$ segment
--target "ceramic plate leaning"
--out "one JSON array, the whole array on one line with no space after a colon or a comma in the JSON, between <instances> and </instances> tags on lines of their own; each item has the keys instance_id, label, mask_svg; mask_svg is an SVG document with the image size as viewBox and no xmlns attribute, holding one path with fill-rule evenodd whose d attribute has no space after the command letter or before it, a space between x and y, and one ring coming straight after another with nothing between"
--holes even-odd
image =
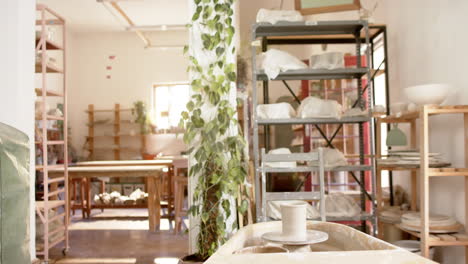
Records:
<instances>
[{"instance_id":1,"label":"ceramic plate leaning","mask_svg":"<svg viewBox=\"0 0 468 264\"><path fill-rule=\"evenodd\" d=\"M262 239L272 242L281 244L286 245L305 245L319 243L328 240L328 234L324 232L320 231L312 230L307 230L307 239L304 241L292 241L283 235L281 231L277 232L269 232L262 235Z\"/></svg>"}]
</instances>

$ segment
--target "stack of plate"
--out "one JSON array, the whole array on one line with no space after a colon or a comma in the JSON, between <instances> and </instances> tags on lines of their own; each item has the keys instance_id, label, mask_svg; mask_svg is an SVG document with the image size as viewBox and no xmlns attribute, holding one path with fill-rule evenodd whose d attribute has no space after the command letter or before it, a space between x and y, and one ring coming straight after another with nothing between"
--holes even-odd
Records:
<instances>
[{"instance_id":1,"label":"stack of plate","mask_svg":"<svg viewBox=\"0 0 468 264\"><path fill-rule=\"evenodd\" d=\"M420 154L419 150L389 150L388 158L379 160L379 163L383 165L387 164L410 165L419 165L421 161ZM440 153L429 153L429 163L431 167L438 167L449 166L450 164L443 161Z\"/></svg>"},{"instance_id":2,"label":"stack of plate","mask_svg":"<svg viewBox=\"0 0 468 264\"><path fill-rule=\"evenodd\" d=\"M399 206L392 206L394 207L387 208L383 210L379 213L379 220L385 223L393 224L397 224L401 222L401 217L403 214L409 212L401 210Z\"/></svg>"},{"instance_id":3,"label":"stack of plate","mask_svg":"<svg viewBox=\"0 0 468 264\"><path fill-rule=\"evenodd\" d=\"M429 215L429 233L454 233L460 231L464 227L450 216L440 215ZM408 230L420 232L421 228L421 224L422 226L421 220L420 213L414 212L409 213L401 215L401 227L402 227Z\"/></svg>"}]
</instances>

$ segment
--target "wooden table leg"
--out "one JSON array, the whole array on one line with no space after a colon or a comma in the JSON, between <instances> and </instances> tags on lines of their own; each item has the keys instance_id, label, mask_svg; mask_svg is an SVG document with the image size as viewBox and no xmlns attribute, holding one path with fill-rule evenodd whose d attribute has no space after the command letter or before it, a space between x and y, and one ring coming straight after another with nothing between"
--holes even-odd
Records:
<instances>
[{"instance_id":1,"label":"wooden table leg","mask_svg":"<svg viewBox=\"0 0 468 264\"><path fill-rule=\"evenodd\" d=\"M175 199L173 190L174 180L174 170L173 166L168 166L168 210L169 220L171 219L173 210L174 202Z\"/></svg>"},{"instance_id":2,"label":"wooden table leg","mask_svg":"<svg viewBox=\"0 0 468 264\"><path fill-rule=\"evenodd\" d=\"M91 178L87 177L86 180L85 188L86 206L87 218L90 218L91 210Z\"/></svg>"},{"instance_id":3,"label":"wooden table leg","mask_svg":"<svg viewBox=\"0 0 468 264\"><path fill-rule=\"evenodd\" d=\"M156 230L160 230L161 211L161 207L162 187L162 179L159 174L155 177L155 187L154 185L155 191L155 220Z\"/></svg>"},{"instance_id":4,"label":"wooden table leg","mask_svg":"<svg viewBox=\"0 0 468 264\"><path fill-rule=\"evenodd\" d=\"M82 218L85 219L86 217L86 190L85 192L86 186L86 178L81 178L80 181L80 196L81 202Z\"/></svg>"},{"instance_id":5,"label":"wooden table leg","mask_svg":"<svg viewBox=\"0 0 468 264\"><path fill-rule=\"evenodd\" d=\"M154 205L155 203L155 192L154 185L155 187L154 178L152 177L146 177L147 181L148 203L148 215L149 225L149 229L151 232L155 231L155 217L154 219L155 211Z\"/></svg>"},{"instance_id":6,"label":"wooden table leg","mask_svg":"<svg viewBox=\"0 0 468 264\"><path fill-rule=\"evenodd\" d=\"M161 197L161 179L159 175L155 176L157 177L151 176L147 178L148 186L148 205L149 223L149 227L150 231L157 231L160 229L161 207L160 201Z\"/></svg>"}]
</instances>

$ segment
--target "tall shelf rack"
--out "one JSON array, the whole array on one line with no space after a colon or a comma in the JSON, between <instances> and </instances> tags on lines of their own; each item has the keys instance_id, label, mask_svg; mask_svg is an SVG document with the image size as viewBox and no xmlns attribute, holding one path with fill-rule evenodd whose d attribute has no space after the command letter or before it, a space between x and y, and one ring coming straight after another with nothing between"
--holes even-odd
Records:
<instances>
[{"instance_id":1,"label":"tall shelf rack","mask_svg":"<svg viewBox=\"0 0 468 264\"><path fill-rule=\"evenodd\" d=\"M375 166L373 141L374 137L374 122L371 116L363 117L347 117L340 119L297 118L287 119L257 119L257 112L258 99L257 90L257 81L261 81L263 88L263 104L269 104L269 81L282 81L291 93L293 93L285 81L292 80L319 80L342 79L356 79L358 84L358 100L356 104L363 109L366 108L371 112L373 105L373 91L372 82L367 82L367 86L363 87L363 77L371 81L370 58L370 46L369 27L367 21L320 21L318 22L280 22L274 25L267 23L258 23L253 26L252 35L252 65L253 69L252 83L253 91L252 95L253 115L253 145L255 173L255 192L257 221L268 221L267 217L261 207L262 203L261 190L266 183L261 178L259 139L259 126L264 126L264 144L266 151L270 150L268 135L270 134L270 126L299 124L306 125L312 125L319 129L318 124L357 124L359 128L359 143L360 147L359 164L337 168L333 170L348 171L360 186L360 199L363 212L359 217L334 219L326 218L330 221L360 221L362 230L366 229L366 221L370 221L373 226L374 235L377 229L376 220L376 211L374 198L375 188ZM306 69L298 70L290 70L280 73L274 80L269 80L262 70L256 68L256 57L257 47L261 46L263 52L267 51L268 45L294 45L317 44L356 44L356 57L361 58L361 49L364 42L367 46L366 53L367 67L361 67L361 60L357 58L357 67L329 70ZM365 123L369 123L369 135L370 157L366 163L364 148L364 127ZM371 193L366 190L366 173L370 173L372 184ZM280 169L274 168L274 172L298 171L298 168L284 168ZM332 146L333 138L328 138L321 132L322 136ZM369 214L366 210L368 199L370 203L371 209ZM367 108L365 103L364 93L367 93ZM359 171L359 179L353 173ZM311 169L306 167L303 172Z\"/></svg>"},{"instance_id":2,"label":"tall shelf rack","mask_svg":"<svg viewBox=\"0 0 468 264\"><path fill-rule=\"evenodd\" d=\"M59 15L44 5L39 4L35 7L39 16L36 21L36 25L39 29L36 40L36 51L37 57L41 59L36 62L36 73L41 79L42 88L35 88L36 95L40 98L41 117L36 119L36 123L41 124L36 130L36 149L38 148L42 150L41 164L36 164L36 171L42 173L43 177L43 194L42 201L35 201L36 213L42 224L43 232L42 239L37 239L36 252L37 256L43 256L44 263L49 263L49 250L60 243L64 241L64 255L67 251L69 246L68 226L69 220L68 174L67 165L68 161L67 96L65 68L66 62L66 56L65 52L66 46L66 29L65 20ZM62 99L63 105L63 116L50 115L47 111L47 104L46 100L51 97ZM50 164L48 148L52 146L63 146L63 164ZM48 137L49 132L48 123L53 121L62 122L62 132L61 139L57 140L50 140ZM48 80L51 74L62 74L62 91L52 90ZM62 35L62 43L57 43L48 37L48 32L51 27L60 27ZM61 52L63 69L49 62L49 56L51 51ZM49 170L54 168L64 168L64 173L62 177L49 178Z\"/></svg>"}]
</instances>

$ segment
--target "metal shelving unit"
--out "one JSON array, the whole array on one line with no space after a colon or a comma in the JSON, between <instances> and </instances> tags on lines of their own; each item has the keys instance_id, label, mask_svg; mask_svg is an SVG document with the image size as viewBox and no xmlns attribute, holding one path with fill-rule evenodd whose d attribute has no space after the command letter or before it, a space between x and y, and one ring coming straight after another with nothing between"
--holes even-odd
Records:
<instances>
[{"instance_id":1,"label":"metal shelving unit","mask_svg":"<svg viewBox=\"0 0 468 264\"><path fill-rule=\"evenodd\" d=\"M375 182L374 137L374 120L370 117L345 117L341 119L294 118L288 119L258 119L256 111L258 101L257 88L257 81L261 81L263 88L263 104L269 104L269 81L282 81L297 101L297 97L292 91L286 81L291 80L320 80L343 79L356 79L358 84L358 100L354 103L359 107L371 111L373 106L373 91L372 82L368 82L366 87L363 87L362 79L372 80L370 67L362 67L361 60L357 58L357 67L331 70L315 70L311 69L297 70L292 70L280 73L274 80L269 80L262 70L256 69L256 52L259 45L264 53L270 45L336 44L356 44L356 57L361 57L361 50L363 42L367 45L366 54L367 66L371 65L369 25L366 21L325 21L321 22L280 22L274 25L267 23L259 23L254 25L252 30L253 100L253 147L255 171L255 190L257 221L266 221L267 218L262 207L261 186L261 172L310 172L318 169L318 167L303 167L275 169L261 168L260 163L259 136L259 126L263 126L265 134L264 143L267 152L270 148L269 140L270 126L279 125L306 124L314 125L332 148L334 136L328 137L317 125L322 124L340 124L338 131L345 124L355 124L359 126L359 165L353 165L334 168L330 171L348 171L353 177L360 187L361 206L364 212L358 217L343 217L337 218L327 217L327 221L361 221L361 227L364 231L366 227L366 221L370 221L373 227L372 232L376 234L376 212L374 196L375 192ZM370 173L372 183L371 194L366 189L366 173ZM371 158L365 157L364 146L364 140L368 140ZM364 139L364 123L369 123L369 136ZM366 212L366 201L371 201L371 212ZM354 172L359 172L361 178L355 177Z\"/></svg>"},{"instance_id":2,"label":"metal shelving unit","mask_svg":"<svg viewBox=\"0 0 468 264\"><path fill-rule=\"evenodd\" d=\"M65 66L66 31L65 20L55 12L43 5L37 5L36 9L39 16L36 23L40 32L39 36L36 40L36 53L40 53L40 61L36 61L36 74L40 76L42 83L42 87L34 89L36 93L40 98L41 117L37 121L40 125L36 130L36 149L40 149L42 153L41 160L42 164L36 164L36 171L43 173L43 186L42 201L35 201L36 213L43 226L43 235L36 246L36 254L43 257L44 264L49 262L49 250L64 241L64 255L67 251L69 246L68 226L69 220L68 175L68 160L67 97ZM46 108L48 97L52 97L61 98L63 102L63 116L53 116L48 114ZM50 73L55 74L61 74L63 77L62 91L56 91L50 90L47 80ZM59 157L64 162L61 164L49 164L49 148L50 146L63 147L63 156ZM49 122L62 122L62 139L58 140L51 140L48 136L50 130L48 127ZM63 63L63 70L54 65L50 65L48 61L51 50L62 53ZM48 37L48 32L51 27L61 27L62 43L53 43ZM55 168L63 168L64 173L59 177L50 177L49 170Z\"/></svg>"}]
</instances>

